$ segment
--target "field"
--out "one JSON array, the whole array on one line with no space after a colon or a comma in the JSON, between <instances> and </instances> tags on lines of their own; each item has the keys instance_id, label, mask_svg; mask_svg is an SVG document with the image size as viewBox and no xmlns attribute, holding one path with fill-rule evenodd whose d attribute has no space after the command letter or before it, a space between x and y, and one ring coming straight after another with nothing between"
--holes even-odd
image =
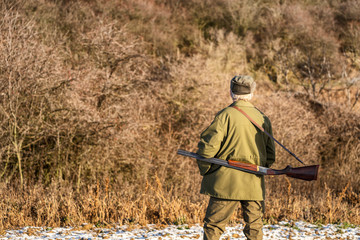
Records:
<instances>
[{"instance_id":1,"label":"field","mask_svg":"<svg viewBox=\"0 0 360 240\"><path fill-rule=\"evenodd\" d=\"M314 182L305 182L281 176L267 178L267 192L265 224L274 224L284 220L304 221L316 224L360 224L360 105L359 101L360 91L360 8L356 0L302 1L243 1L239 3L229 0L204 1L198 0L181 1L171 0L84 0L80 1L54 0L3 0L0 5L0 145L0 229L30 226L46 226L50 227L77 226L85 222L99 226L110 224L173 224L177 225L202 223L208 198L199 194L201 177L194 160L176 155L177 148L195 151L200 134L211 121L217 112L231 103L229 95L229 80L238 73L252 75L258 84L253 103L271 119L275 137L307 164L321 164L319 179ZM277 159L274 168L279 169L287 165L300 166L290 155L277 146ZM233 216L232 223L242 223L240 211Z\"/></svg>"}]
</instances>

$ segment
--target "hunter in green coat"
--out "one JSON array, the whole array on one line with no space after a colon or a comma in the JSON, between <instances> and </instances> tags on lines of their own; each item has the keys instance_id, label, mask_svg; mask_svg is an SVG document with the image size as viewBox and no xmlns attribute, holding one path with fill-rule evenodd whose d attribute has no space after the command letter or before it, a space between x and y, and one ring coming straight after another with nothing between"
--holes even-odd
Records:
<instances>
[{"instance_id":1,"label":"hunter in green coat","mask_svg":"<svg viewBox=\"0 0 360 240\"><path fill-rule=\"evenodd\" d=\"M232 106L237 106L250 116L255 122L263 127L268 133L272 134L272 130L270 120L261 112L252 105L249 101L252 97L256 85L252 77L243 75L233 77L230 86L230 92L234 102L229 106L219 112L211 124L201 135L198 145L198 154L209 159L213 157L225 160L234 160L266 167L270 167L275 160L275 150L274 141L261 131L256 128L244 115ZM262 213L264 209L265 189L264 176L257 175L201 161L198 162L200 173L203 177L200 193L211 196L205 219L204 232L204 239L218 239L223 232L225 225L229 220L238 202L240 202L245 213L248 209L243 208L250 208L247 216L244 215L245 222L248 219L244 232L247 239L262 239Z\"/></svg>"}]
</instances>

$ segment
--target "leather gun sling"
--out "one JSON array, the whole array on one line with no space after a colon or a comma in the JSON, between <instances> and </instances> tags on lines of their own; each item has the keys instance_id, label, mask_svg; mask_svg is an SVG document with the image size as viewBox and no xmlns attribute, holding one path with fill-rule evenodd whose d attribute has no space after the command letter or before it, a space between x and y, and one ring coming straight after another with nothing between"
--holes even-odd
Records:
<instances>
[{"instance_id":1,"label":"leather gun sling","mask_svg":"<svg viewBox=\"0 0 360 240\"><path fill-rule=\"evenodd\" d=\"M263 132L271 138L283 148L297 160L303 164L305 165L296 155L289 150L283 145L278 141L269 133L258 124L247 114L241 109L240 108L236 106L231 106L241 112L247 119L261 131Z\"/></svg>"}]
</instances>

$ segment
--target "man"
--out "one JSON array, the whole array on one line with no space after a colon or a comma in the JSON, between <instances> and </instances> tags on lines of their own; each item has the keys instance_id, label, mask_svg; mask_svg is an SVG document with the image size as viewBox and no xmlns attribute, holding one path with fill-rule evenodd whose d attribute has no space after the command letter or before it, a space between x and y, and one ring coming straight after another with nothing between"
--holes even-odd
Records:
<instances>
[{"instance_id":1,"label":"man","mask_svg":"<svg viewBox=\"0 0 360 240\"><path fill-rule=\"evenodd\" d=\"M267 167L270 167L275 160L275 148L273 140L255 127L243 114L234 107L235 106L241 109L260 125L269 133L272 134L271 124L269 119L249 102L253 95L256 85L252 77L244 75L239 75L231 79L230 88L230 94L233 100L232 104L219 112L211 124L201 135L197 153L202 156L208 158L214 157L226 160L230 159L254 164ZM218 240L225 229L225 227L240 201L242 209L245 223L244 233L248 240L262 239L262 218L264 210L265 185L263 176L248 173L229 168L224 167L214 164L210 164L202 161L198 161L200 173L203 177L200 193L211 196L204 221L204 240Z\"/></svg>"}]
</instances>

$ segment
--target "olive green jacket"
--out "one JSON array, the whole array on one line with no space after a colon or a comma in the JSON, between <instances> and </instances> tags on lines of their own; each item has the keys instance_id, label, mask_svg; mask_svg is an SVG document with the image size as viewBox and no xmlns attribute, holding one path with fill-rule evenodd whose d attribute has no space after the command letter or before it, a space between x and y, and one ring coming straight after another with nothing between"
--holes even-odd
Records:
<instances>
[{"instance_id":1,"label":"olive green jacket","mask_svg":"<svg viewBox=\"0 0 360 240\"><path fill-rule=\"evenodd\" d=\"M219 112L211 124L201 135L197 153L202 156L208 158L214 157L225 160L230 159L268 167L275 161L275 146L273 140L254 126L241 112L231 106L235 105L244 111L256 122L272 135L272 129L270 120L250 103L245 101L240 100ZM200 193L223 199L244 200L264 200L265 196L265 189L264 176L256 175L225 167L200 161L198 159L198 165L203 178Z\"/></svg>"}]
</instances>

